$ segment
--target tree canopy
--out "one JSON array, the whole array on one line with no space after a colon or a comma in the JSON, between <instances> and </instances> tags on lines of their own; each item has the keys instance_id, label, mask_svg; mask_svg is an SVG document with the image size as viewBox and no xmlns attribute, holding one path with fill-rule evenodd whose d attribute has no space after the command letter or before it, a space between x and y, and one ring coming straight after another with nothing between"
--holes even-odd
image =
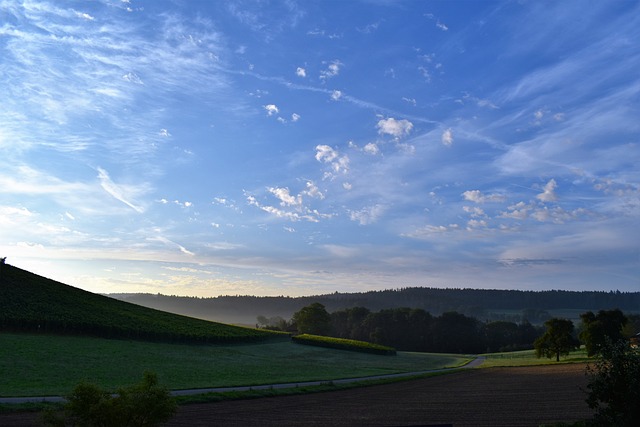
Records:
<instances>
[{"instance_id":1,"label":"tree canopy","mask_svg":"<svg viewBox=\"0 0 640 427\"><path fill-rule=\"evenodd\" d=\"M292 320L296 327L298 332L314 335L326 335L330 333L331 327L331 318L324 305L316 302L304 307L293 315Z\"/></svg>"},{"instance_id":2,"label":"tree canopy","mask_svg":"<svg viewBox=\"0 0 640 427\"><path fill-rule=\"evenodd\" d=\"M592 356L601 352L607 341L616 342L624 339L623 333L623 329L628 320L620 309L614 310L601 310L596 314L590 311L582 314L581 317L582 322L581 327L580 339L585 345L588 355Z\"/></svg>"},{"instance_id":3,"label":"tree canopy","mask_svg":"<svg viewBox=\"0 0 640 427\"><path fill-rule=\"evenodd\" d=\"M537 357L545 356L551 358L555 356L557 362L560 360L560 356L566 356L571 351L577 348L579 344L573 336L574 326L571 320L559 318L553 318L545 321L546 332L535 340L534 345Z\"/></svg>"}]
</instances>

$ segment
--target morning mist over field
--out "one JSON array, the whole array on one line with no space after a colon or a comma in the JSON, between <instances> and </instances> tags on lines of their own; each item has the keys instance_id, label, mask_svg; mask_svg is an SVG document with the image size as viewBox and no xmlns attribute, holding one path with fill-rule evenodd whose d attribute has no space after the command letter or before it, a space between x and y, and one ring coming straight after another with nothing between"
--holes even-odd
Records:
<instances>
[{"instance_id":1,"label":"morning mist over field","mask_svg":"<svg viewBox=\"0 0 640 427\"><path fill-rule=\"evenodd\" d=\"M420 286L538 290L640 290L639 218L640 110L640 4L636 1L563 2L445 1L353 1L191 2L119 0L93 1L0 1L0 254L13 265L97 293L155 293L209 297L224 295L312 295Z\"/></svg>"}]
</instances>

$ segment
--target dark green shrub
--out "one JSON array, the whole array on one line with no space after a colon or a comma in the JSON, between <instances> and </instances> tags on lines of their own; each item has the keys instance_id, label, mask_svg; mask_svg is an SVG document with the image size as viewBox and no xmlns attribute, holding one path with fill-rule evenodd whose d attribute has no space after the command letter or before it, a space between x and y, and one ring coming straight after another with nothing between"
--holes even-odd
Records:
<instances>
[{"instance_id":1,"label":"dark green shrub","mask_svg":"<svg viewBox=\"0 0 640 427\"><path fill-rule=\"evenodd\" d=\"M587 373L589 377L589 382L587 386L589 393L587 400L589 407L595 410L594 425L603 426L629 427L638 425L640 418L640 350L631 348L628 342L620 341L613 343L609 341L601 349L601 354L595 364L587 368Z\"/></svg>"},{"instance_id":2,"label":"dark green shrub","mask_svg":"<svg viewBox=\"0 0 640 427\"><path fill-rule=\"evenodd\" d=\"M153 373L145 372L143 380L139 383L119 390L117 394L113 395L103 390L97 385L84 382L78 384L67 398L63 414L57 414L51 411L44 414L45 423L54 426L103 427L149 427L158 425L169 420L175 413L177 406L176 402L167 389L158 384L157 376Z\"/></svg>"}]
</instances>

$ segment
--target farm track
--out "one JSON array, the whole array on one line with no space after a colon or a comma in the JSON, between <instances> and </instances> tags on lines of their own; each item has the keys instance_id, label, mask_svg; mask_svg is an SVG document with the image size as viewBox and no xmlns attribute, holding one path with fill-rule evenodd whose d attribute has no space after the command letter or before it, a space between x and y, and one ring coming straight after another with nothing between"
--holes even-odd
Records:
<instances>
[{"instance_id":1,"label":"farm track","mask_svg":"<svg viewBox=\"0 0 640 427\"><path fill-rule=\"evenodd\" d=\"M175 416L165 427L231 426L397 426L447 424L457 427L508 426L535 426L556 421L573 421L591 417L591 412L585 402L585 364L570 364L529 367L472 369L441 376L333 392L187 405L181 406ZM38 414L0 414L0 426L32 426L37 420Z\"/></svg>"}]
</instances>

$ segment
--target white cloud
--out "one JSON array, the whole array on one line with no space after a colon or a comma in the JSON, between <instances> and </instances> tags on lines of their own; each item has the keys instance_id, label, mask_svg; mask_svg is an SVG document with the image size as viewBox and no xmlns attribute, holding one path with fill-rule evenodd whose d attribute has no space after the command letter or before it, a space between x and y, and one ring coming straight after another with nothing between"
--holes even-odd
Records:
<instances>
[{"instance_id":1,"label":"white cloud","mask_svg":"<svg viewBox=\"0 0 640 427\"><path fill-rule=\"evenodd\" d=\"M306 185L307 189L301 193L311 197L320 199L324 199L325 197L324 193L322 193L315 183L311 181L307 181Z\"/></svg>"},{"instance_id":2,"label":"white cloud","mask_svg":"<svg viewBox=\"0 0 640 427\"><path fill-rule=\"evenodd\" d=\"M143 213L145 210L141 207L136 205L130 201L127 189L114 183L111 179L108 173L103 168L98 168L98 178L99 178L101 187L109 194L115 198L133 209L139 213Z\"/></svg>"},{"instance_id":3,"label":"white cloud","mask_svg":"<svg viewBox=\"0 0 640 427\"><path fill-rule=\"evenodd\" d=\"M453 133L451 128L449 128L444 131L443 131L441 139L442 143L443 144L447 146L451 146L453 142Z\"/></svg>"},{"instance_id":4,"label":"white cloud","mask_svg":"<svg viewBox=\"0 0 640 427\"><path fill-rule=\"evenodd\" d=\"M341 66L343 65L340 61L336 60L330 62L326 70L322 70L320 73L320 78L324 80L331 78L338 75L340 71Z\"/></svg>"},{"instance_id":5,"label":"white cloud","mask_svg":"<svg viewBox=\"0 0 640 427\"><path fill-rule=\"evenodd\" d=\"M173 203L179 206L184 208L188 208L193 206L193 203L188 201L182 202L178 200L174 200Z\"/></svg>"},{"instance_id":6,"label":"white cloud","mask_svg":"<svg viewBox=\"0 0 640 427\"><path fill-rule=\"evenodd\" d=\"M468 221L467 226L467 230L472 230L480 228L487 228L488 224L485 220L481 220L473 219Z\"/></svg>"},{"instance_id":7,"label":"white cloud","mask_svg":"<svg viewBox=\"0 0 640 427\"><path fill-rule=\"evenodd\" d=\"M326 145L318 145L316 148L316 153L315 157L319 162L328 163L332 170L324 173L324 179L330 179L334 177L334 174L340 173L345 174L349 171L349 167L350 161L348 155L339 155L339 153L331 147Z\"/></svg>"},{"instance_id":8,"label":"white cloud","mask_svg":"<svg viewBox=\"0 0 640 427\"><path fill-rule=\"evenodd\" d=\"M523 202L518 202L518 203L507 207L508 212L502 212L499 216L503 218L508 218L520 220L525 220L529 215L530 210L531 211L532 207L528 205Z\"/></svg>"},{"instance_id":9,"label":"white cloud","mask_svg":"<svg viewBox=\"0 0 640 427\"><path fill-rule=\"evenodd\" d=\"M315 156L316 160L323 162L330 162L337 158L339 153L331 147L327 145L317 145L316 148L316 154Z\"/></svg>"},{"instance_id":10,"label":"white cloud","mask_svg":"<svg viewBox=\"0 0 640 427\"><path fill-rule=\"evenodd\" d=\"M277 106L273 104L267 104L269 105L264 105L263 108L267 111L267 115L270 116L271 116L280 112Z\"/></svg>"},{"instance_id":11,"label":"white cloud","mask_svg":"<svg viewBox=\"0 0 640 427\"><path fill-rule=\"evenodd\" d=\"M163 243L168 246L173 247L177 247L180 251L181 252L186 255L192 256L196 255L194 253L188 250L183 246L165 237L161 236L155 236L157 237L150 238L147 240L154 241L158 241Z\"/></svg>"},{"instance_id":12,"label":"white cloud","mask_svg":"<svg viewBox=\"0 0 640 427\"><path fill-rule=\"evenodd\" d=\"M292 122L296 122L302 117L299 114L295 113L294 112L291 116L291 120Z\"/></svg>"},{"instance_id":13,"label":"white cloud","mask_svg":"<svg viewBox=\"0 0 640 427\"><path fill-rule=\"evenodd\" d=\"M338 90L334 90L331 95L331 99L334 101L338 101L341 97L342 99L343 94L342 92Z\"/></svg>"},{"instance_id":14,"label":"white cloud","mask_svg":"<svg viewBox=\"0 0 640 427\"><path fill-rule=\"evenodd\" d=\"M35 215L27 209L23 207L4 206L0 206L0 218L4 218L3 217L16 215L21 216L25 216L27 217Z\"/></svg>"},{"instance_id":15,"label":"white cloud","mask_svg":"<svg viewBox=\"0 0 640 427\"><path fill-rule=\"evenodd\" d=\"M378 220L386 210L385 206L379 204L375 204L377 205L369 206L357 211L349 211L350 219L357 222L361 225L367 225L372 224L378 221Z\"/></svg>"},{"instance_id":16,"label":"white cloud","mask_svg":"<svg viewBox=\"0 0 640 427\"><path fill-rule=\"evenodd\" d=\"M440 22L441 21L437 21L435 26L443 31L447 31L448 29L448 28L445 24Z\"/></svg>"},{"instance_id":17,"label":"white cloud","mask_svg":"<svg viewBox=\"0 0 640 427\"><path fill-rule=\"evenodd\" d=\"M398 145L397 143L397 148L402 152L409 155L413 156L416 152L416 148L414 145L405 143L399 143Z\"/></svg>"},{"instance_id":18,"label":"white cloud","mask_svg":"<svg viewBox=\"0 0 640 427\"><path fill-rule=\"evenodd\" d=\"M160 136L165 137L170 137L171 135L168 131L167 129L161 129L159 133Z\"/></svg>"},{"instance_id":19,"label":"white cloud","mask_svg":"<svg viewBox=\"0 0 640 427\"><path fill-rule=\"evenodd\" d=\"M504 201L504 196L497 194L493 194L485 195L479 190L468 190L461 194L465 200L471 201L476 203L495 202Z\"/></svg>"},{"instance_id":20,"label":"white cloud","mask_svg":"<svg viewBox=\"0 0 640 427\"><path fill-rule=\"evenodd\" d=\"M375 155L379 154L380 151L378 145L374 143L368 143L363 147L363 151L368 154Z\"/></svg>"},{"instance_id":21,"label":"white cloud","mask_svg":"<svg viewBox=\"0 0 640 427\"><path fill-rule=\"evenodd\" d=\"M473 217L485 217L486 215L483 209L478 207L467 206L463 206L463 210L468 213Z\"/></svg>"},{"instance_id":22,"label":"white cloud","mask_svg":"<svg viewBox=\"0 0 640 427\"><path fill-rule=\"evenodd\" d=\"M300 77L306 77L306 70L304 68L300 67L299 66L296 70L296 75Z\"/></svg>"},{"instance_id":23,"label":"white cloud","mask_svg":"<svg viewBox=\"0 0 640 427\"><path fill-rule=\"evenodd\" d=\"M396 118L389 118L387 119L382 119L378 121L377 126L379 134L385 134L393 136L396 139L398 139L409 134L413 128L413 124L409 121L405 119L399 120L394 119Z\"/></svg>"},{"instance_id":24,"label":"white cloud","mask_svg":"<svg viewBox=\"0 0 640 427\"><path fill-rule=\"evenodd\" d=\"M92 21L96 19L88 13L78 12L76 11L75 13L77 17L88 21Z\"/></svg>"},{"instance_id":25,"label":"white cloud","mask_svg":"<svg viewBox=\"0 0 640 427\"><path fill-rule=\"evenodd\" d=\"M418 228L411 232L401 234L401 236L413 238L418 239L429 239L433 237L441 236L445 233L457 232L460 228L458 224L449 224L448 226L440 225L428 225Z\"/></svg>"},{"instance_id":26,"label":"white cloud","mask_svg":"<svg viewBox=\"0 0 640 427\"><path fill-rule=\"evenodd\" d=\"M544 202L549 202L557 200L557 196L555 190L557 187L556 181L552 178L544 187L543 192L537 195L536 198Z\"/></svg>"},{"instance_id":27,"label":"white cloud","mask_svg":"<svg viewBox=\"0 0 640 427\"><path fill-rule=\"evenodd\" d=\"M296 222L301 221L318 222L322 219L332 218L332 214L324 214L314 209L310 209L302 206L302 202L301 195L295 196L290 195L288 189L284 188L269 188L268 190L277 197L280 201L281 208L262 204L257 200L255 196L247 194L246 198L249 205L254 206L274 216ZM294 208L289 210L286 208Z\"/></svg>"},{"instance_id":28,"label":"white cloud","mask_svg":"<svg viewBox=\"0 0 640 427\"><path fill-rule=\"evenodd\" d=\"M285 187L286 188L269 187L268 191L275 195L280 201L280 205L285 206L300 206L302 203L302 199L300 195L296 196L292 196L289 189Z\"/></svg>"}]
</instances>

